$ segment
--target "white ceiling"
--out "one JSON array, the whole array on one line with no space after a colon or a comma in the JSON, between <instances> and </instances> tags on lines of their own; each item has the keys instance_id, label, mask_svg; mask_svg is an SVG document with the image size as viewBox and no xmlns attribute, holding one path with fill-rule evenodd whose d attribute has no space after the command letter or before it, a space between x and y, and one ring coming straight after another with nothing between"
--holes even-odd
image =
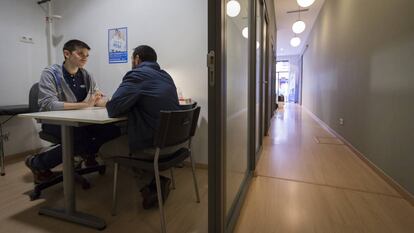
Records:
<instances>
[{"instance_id":1,"label":"white ceiling","mask_svg":"<svg viewBox=\"0 0 414 233\"><path fill-rule=\"evenodd\" d=\"M301 20L305 22L306 26L305 31L298 35L301 40L301 45L295 48L290 45L290 39L295 36L291 28L293 23L298 19L298 13L286 13L289 11L299 10L299 6L295 0L275 0L275 7L277 30L277 56L297 55L301 53L306 43L309 34L317 17L322 6L325 0L317 0L310 6L308 11L300 13Z\"/></svg>"}]
</instances>

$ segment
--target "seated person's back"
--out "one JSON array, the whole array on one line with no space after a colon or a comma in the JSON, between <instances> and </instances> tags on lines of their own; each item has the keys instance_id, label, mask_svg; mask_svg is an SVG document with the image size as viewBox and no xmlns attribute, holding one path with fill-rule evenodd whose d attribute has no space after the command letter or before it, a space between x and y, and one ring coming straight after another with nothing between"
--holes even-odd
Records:
<instances>
[{"instance_id":1,"label":"seated person's back","mask_svg":"<svg viewBox=\"0 0 414 233\"><path fill-rule=\"evenodd\" d=\"M114 94L112 98L106 105L110 117L115 117L128 114L128 138L130 151L134 151L150 147L152 146L153 142L154 133L158 125L161 110L179 110L180 108L175 85L172 79L168 73L161 69L156 61L157 59L155 51L150 46L138 46L134 51L132 62L132 70L125 75L119 87Z\"/></svg>"}]
</instances>

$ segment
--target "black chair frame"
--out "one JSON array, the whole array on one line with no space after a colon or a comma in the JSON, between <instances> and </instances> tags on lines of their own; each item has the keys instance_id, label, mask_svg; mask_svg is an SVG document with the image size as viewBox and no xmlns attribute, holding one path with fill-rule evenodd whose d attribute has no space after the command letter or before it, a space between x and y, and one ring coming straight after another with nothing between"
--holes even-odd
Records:
<instances>
[{"instance_id":1,"label":"black chair frame","mask_svg":"<svg viewBox=\"0 0 414 233\"><path fill-rule=\"evenodd\" d=\"M200 107L195 107L191 109L175 111L161 111L160 124L155 136L153 147L155 150L153 159L144 159L137 156L122 155L120 156L113 156L114 164L114 175L113 198L112 214L116 215L117 191L117 184L119 165L138 168L150 172L154 172L155 177L158 201L158 205L160 213L161 227L161 232L166 233L166 223L161 188L159 172L170 169L173 188L175 188L175 184L173 172L173 167L183 162L185 159L190 158L192 170L195 191L197 203L201 202L200 201L198 186L195 171L195 162L192 156L191 144L192 138L195 134L200 111ZM160 160L160 153L162 149L183 144L188 146L182 147L170 154L164 154Z\"/></svg>"}]
</instances>

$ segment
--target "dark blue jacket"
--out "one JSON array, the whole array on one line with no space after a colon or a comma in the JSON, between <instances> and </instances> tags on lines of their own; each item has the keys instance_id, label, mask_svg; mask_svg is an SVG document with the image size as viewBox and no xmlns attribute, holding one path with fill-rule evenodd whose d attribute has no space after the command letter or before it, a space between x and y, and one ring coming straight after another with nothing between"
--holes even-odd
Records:
<instances>
[{"instance_id":1,"label":"dark blue jacket","mask_svg":"<svg viewBox=\"0 0 414 233\"><path fill-rule=\"evenodd\" d=\"M134 69L126 73L120 85L114 94L111 100L106 105L109 117L117 117L123 115L128 115L128 133L129 147L132 152L141 149L153 146L154 133L158 126L160 114L160 110L179 110L180 108L175 85L169 74L161 69L157 62L142 62Z\"/></svg>"}]
</instances>

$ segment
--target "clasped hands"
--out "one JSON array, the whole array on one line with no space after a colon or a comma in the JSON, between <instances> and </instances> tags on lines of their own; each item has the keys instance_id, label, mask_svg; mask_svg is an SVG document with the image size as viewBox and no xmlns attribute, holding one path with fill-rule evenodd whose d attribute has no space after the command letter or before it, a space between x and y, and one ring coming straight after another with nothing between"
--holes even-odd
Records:
<instances>
[{"instance_id":1,"label":"clasped hands","mask_svg":"<svg viewBox=\"0 0 414 233\"><path fill-rule=\"evenodd\" d=\"M102 92L98 90L96 90L93 94L92 93L88 99L84 101L88 106L89 107L95 107L93 106L101 107L105 107L106 105L107 100Z\"/></svg>"}]
</instances>

